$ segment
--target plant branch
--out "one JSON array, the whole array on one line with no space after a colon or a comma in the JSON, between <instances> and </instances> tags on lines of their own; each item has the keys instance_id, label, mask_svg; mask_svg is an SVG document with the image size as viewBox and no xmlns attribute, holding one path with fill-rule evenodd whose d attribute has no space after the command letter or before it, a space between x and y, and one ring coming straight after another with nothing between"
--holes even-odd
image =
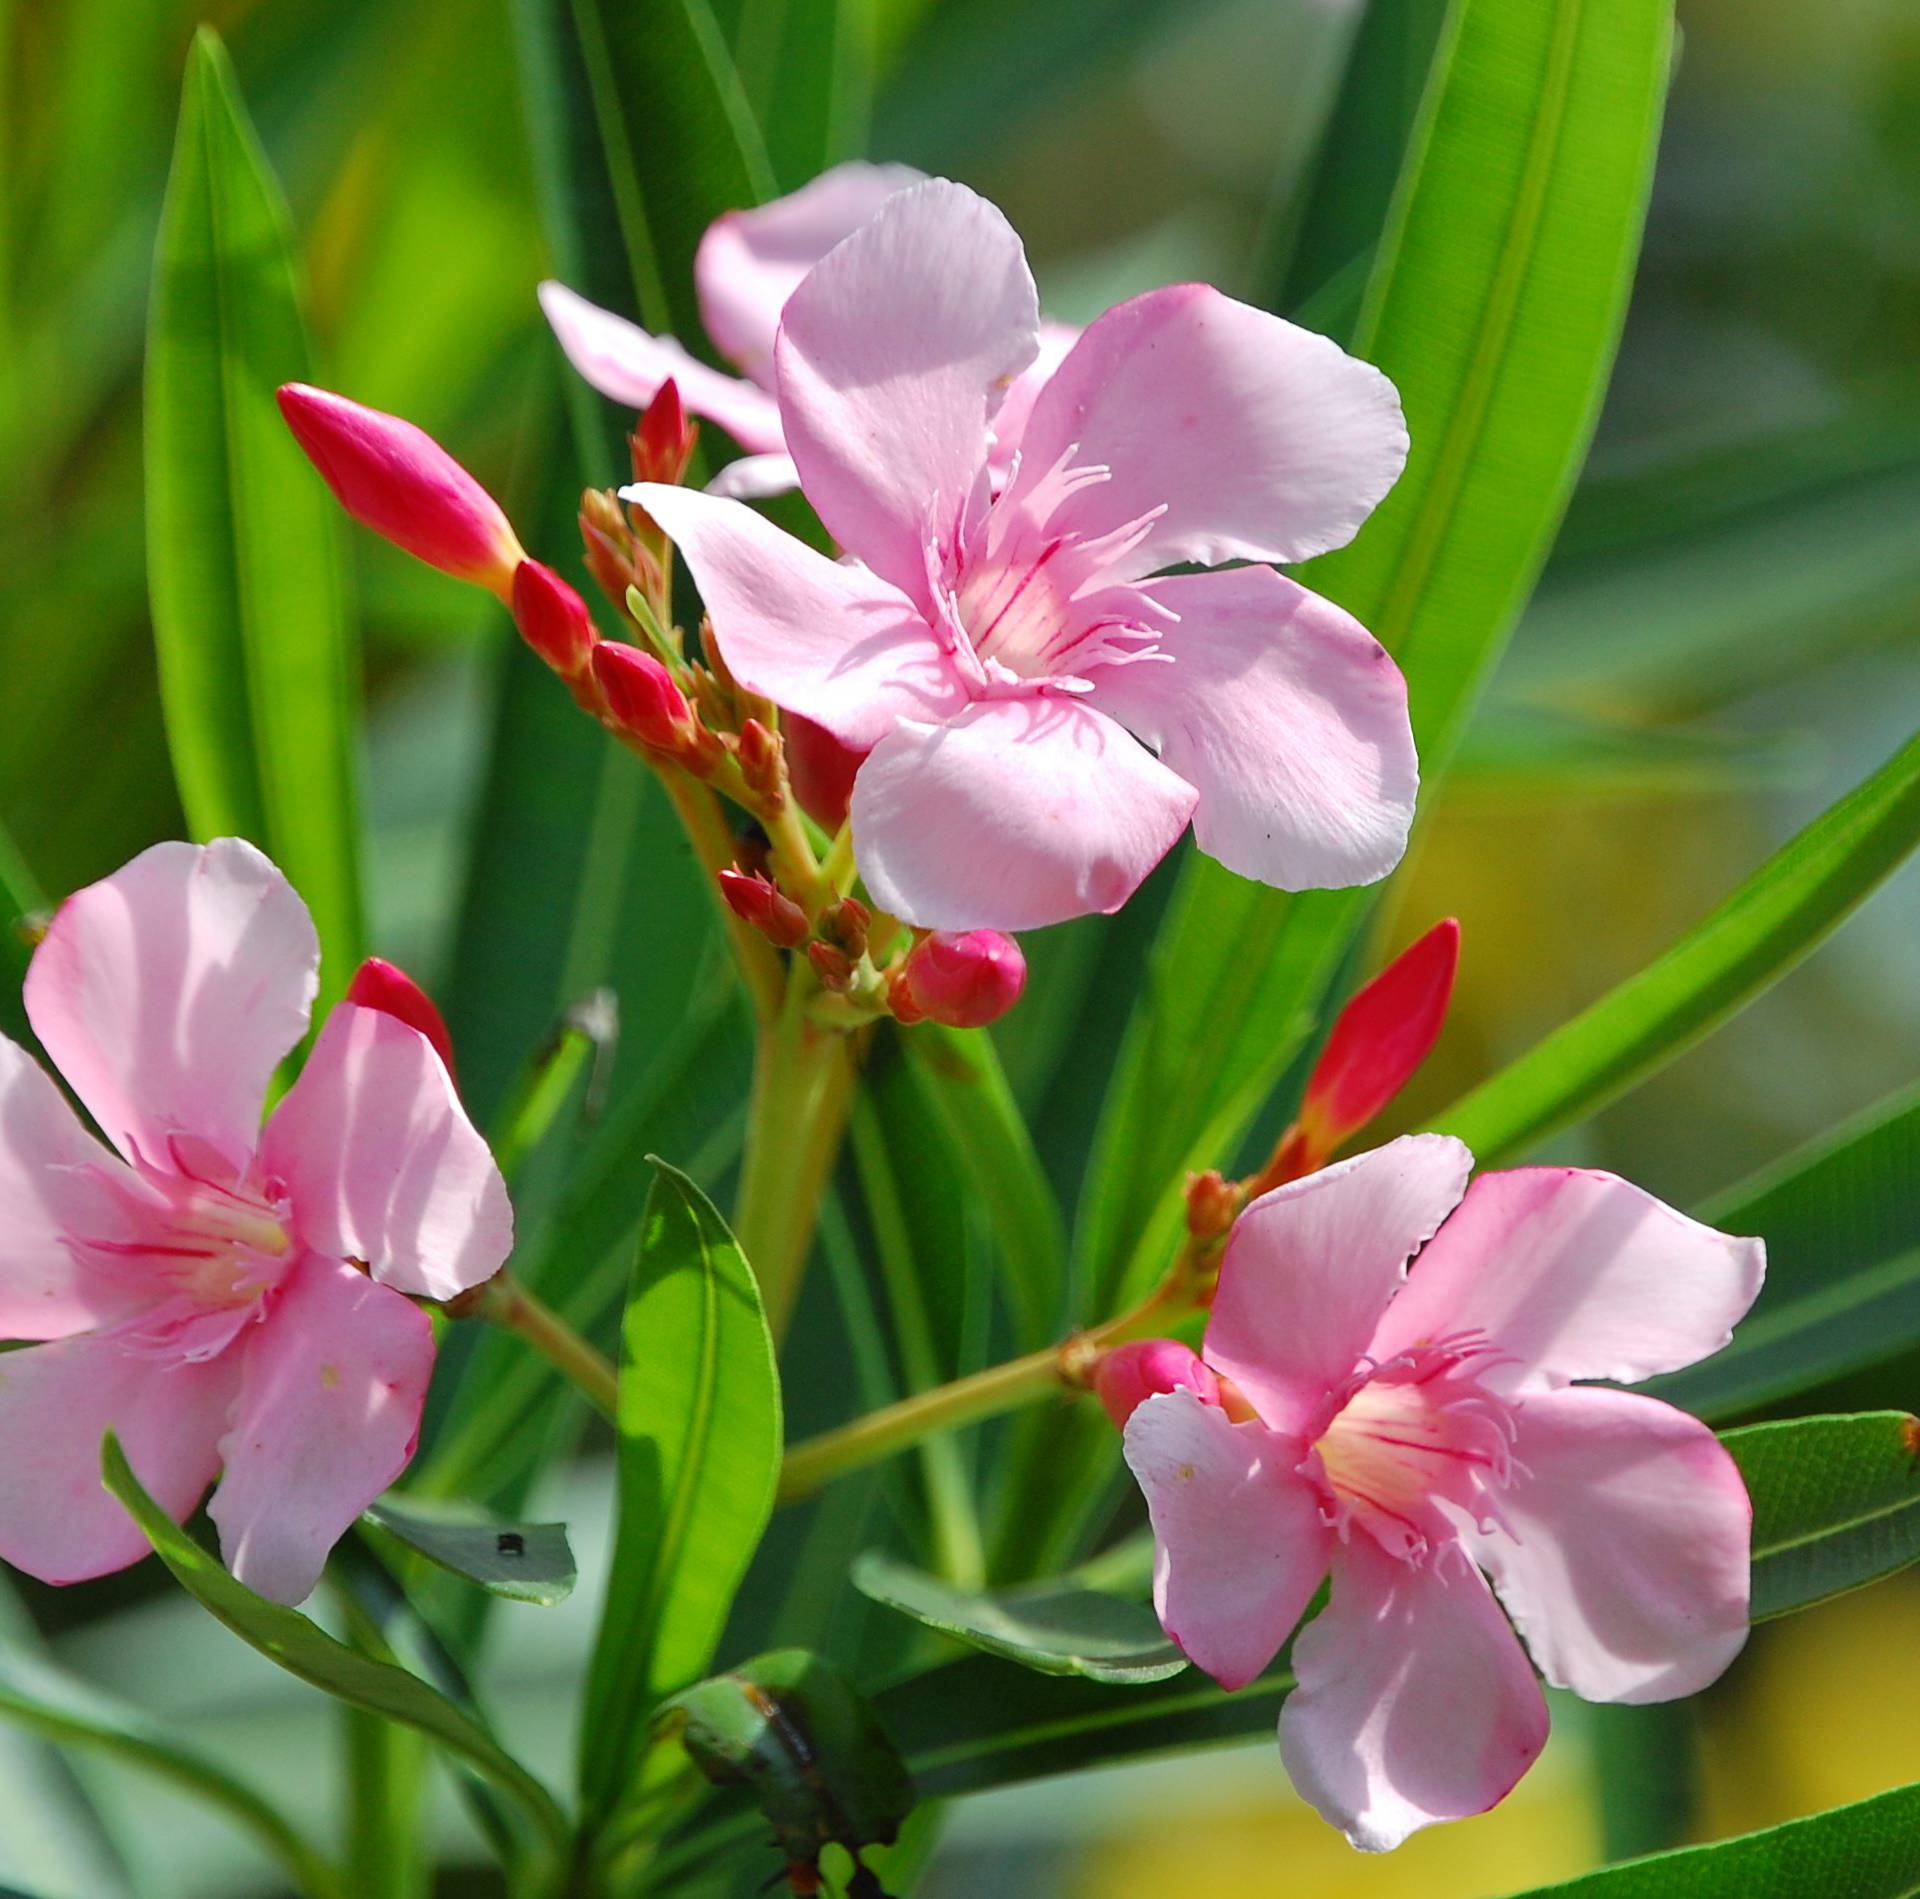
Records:
<instances>
[{"instance_id":1,"label":"plant branch","mask_svg":"<svg viewBox=\"0 0 1920 1899\"><path fill-rule=\"evenodd\" d=\"M617 1374L613 1364L559 1315L504 1270L477 1290L470 1307L449 1306L456 1316L477 1316L519 1336L536 1350L609 1420L615 1416L617 1397Z\"/></svg>"}]
</instances>

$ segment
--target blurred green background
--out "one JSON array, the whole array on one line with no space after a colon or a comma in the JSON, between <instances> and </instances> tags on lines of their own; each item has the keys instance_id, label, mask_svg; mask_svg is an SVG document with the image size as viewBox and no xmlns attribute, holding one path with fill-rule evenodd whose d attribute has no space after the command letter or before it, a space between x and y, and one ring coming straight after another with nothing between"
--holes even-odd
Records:
<instances>
[{"instance_id":1,"label":"blurred green background","mask_svg":"<svg viewBox=\"0 0 1920 1899\"><path fill-rule=\"evenodd\" d=\"M1646 961L1915 726L1920 693L1920 20L1911 0L1681 0L1683 42L1638 290L1600 437L1556 555L1387 920L1395 943L1451 912L1466 930L1461 988L1442 1048L1398 1111L1411 1124ZM621 471L582 463L566 425L567 388L532 299L546 256L508 0L288 0L194 8L163 0L0 0L0 817L22 881L54 897L180 829L156 695L141 523L141 352L151 258L187 43L198 19L219 27L294 213L321 381L420 422L503 497L532 547L576 575L572 497ZM1082 319L1131 291L1190 276L1249 293L1287 267L1294 305L1340 320L1339 273L1288 220L1360 10L1343 0L876 0L870 152L961 177L1001 203L1028 240L1049 311ZM636 1079L706 985L704 914L653 810L583 729L540 775L503 773L499 758L570 711L521 668L500 611L358 533L349 548L364 647L371 946L416 971L450 1005L470 1093L484 1113L564 1004L618 975L625 1022L610 1086ZM959 1810L922 1892L939 1895L1287 1892L1433 1899L1502 1891L1596 1863L1603 1845L1585 1749L1616 1742L1569 1710L1549 1758L1503 1812L1362 1861L1291 1800L1270 1746L1026 1789ZM1559 1148L1687 1205L1914 1077L1920 1038L1920 880L1909 866L1812 964ZM1703 1740L1690 1832L1718 1836L1920 1777L1920 1658L1911 1578L1763 1633L1751 1658L1692 1714ZM326 1716L178 1602L134 1579L31 1604L69 1659L318 1806L336 1768ZM0 1729L0 1875L61 1898L121 1891L107 1829L165 1829L170 1894L272 1891L249 1850L152 1787L89 1767L82 1810L67 1766ZM1002 1038L1050 1159L1079 1150L1107 1051L1044 1090L1071 1018L1035 1011ZM558 1691L589 1626L579 1605L520 1629L494 1684L564 1745ZM781 84L754 0L721 3L751 93ZM1834 1394L1849 1404L1912 1404L1920 1367L1902 1363ZM1071 929L1028 943L1035 965L1100 969ZM583 868L597 852L635 865L614 903ZM709 1118L735 1084L715 1067Z\"/></svg>"}]
</instances>

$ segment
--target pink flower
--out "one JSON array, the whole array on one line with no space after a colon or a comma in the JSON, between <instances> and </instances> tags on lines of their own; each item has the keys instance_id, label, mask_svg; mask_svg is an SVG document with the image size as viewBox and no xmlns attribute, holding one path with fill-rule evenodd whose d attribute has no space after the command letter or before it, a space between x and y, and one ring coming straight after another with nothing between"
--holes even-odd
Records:
<instances>
[{"instance_id":1,"label":"pink flower","mask_svg":"<svg viewBox=\"0 0 1920 1899\"><path fill-rule=\"evenodd\" d=\"M1186 1346L1172 1339L1152 1339L1120 1345L1102 1355L1093 1376L1092 1389L1116 1426L1124 1427L1135 1410L1149 1397L1178 1390L1190 1392L1203 1403L1214 1407L1221 1403L1220 1383L1209 1366Z\"/></svg>"},{"instance_id":2,"label":"pink flower","mask_svg":"<svg viewBox=\"0 0 1920 1899\"><path fill-rule=\"evenodd\" d=\"M210 1508L229 1569L258 1592L291 1603L309 1594L334 1543L411 1459L435 1350L428 1317L406 1295L442 1301L491 1277L509 1253L513 1220L504 1185L428 1036L384 1009L344 1003L332 1011L297 1080L261 1129L260 1108L276 1068L304 1036L317 983L318 945L307 910L279 872L250 844L227 838L207 846L161 843L61 906L27 973L24 1002L37 1037L117 1154L88 1134L51 1079L16 1045L0 1039L0 1338L41 1342L0 1357L0 1476L0 1557L52 1583L74 1582L124 1567L147 1553L146 1539L100 1484L101 1439L115 1431L143 1485L178 1519L224 1471Z\"/></svg>"},{"instance_id":3,"label":"pink flower","mask_svg":"<svg viewBox=\"0 0 1920 1899\"><path fill-rule=\"evenodd\" d=\"M852 561L831 562L736 502L651 484L627 489L685 552L734 677L870 755L856 777L851 813L860 869L879 905L926 928L1020 930L1120 906L1193 819L1199 846L1239 873L1288 888L1357 884L1384 876L1403 851L1418 777L1402 677L1382 648L1348 615L1263 565L1153 579L1177 563L1295 561L1349 539L1400 472L1407 440L1391 384L1329 342L1197 284L1151 292L1110 310L1087 330L1032 399L1014 473L996 497L988 463L996 405L1036 357L1036 294L1019 241L998 211L963 187L936 180L897 194L811 272L785 305L775 359L783 423L808 499Z\"/></svg>"},{"instance_id":4,"label":"pink flower","mask_svg":"<svg viewBox=\"0 0 1920 1899\"><path fill-rule=\"evenodd\" d=\"M671 337L656 337L552 280L539 286L539 300L561 347L581 377L613 401L644 410L667 379L676 382L686 409L721 425L747 453L708 484L711 492L740 497L766 496L790 490L799 480L785 444L775 390L774 351L779 318L787 299L813 266L899 192L924 180L912 167L851 162L835 167L794 192L760 207L726 213L709 227L695 257L695 285L705 329L716 348L741 370L742 378L728 376L700 362ZM1017 428L1039 386L1079 333L1067 325L1042 323L1040 355L1003 401L995 462L1002 474L1016 444Z\"/></svg>"},{"instance_id":5,"label":"pink flower","mask_svg":"<svg viewBox=\"0 0 1920 1899\"><path fill-rule=\"evenodd\" d=\"M1292 1645L1296 1687L1280 1717L1281 1752L1297 1789L1358 1847L1383 1851L1430 1822L1483 1812L1504 1797L1539 1752L1548 1731L1543 1695L1483 1570L1548 1681L1597 1701L1650 1702L1691 1694L1717 1677L1744 1643L1747 1621L1751 1509L1734 1463L1704 1424L1651 1398L1574 1381L1636 1381L1690 1364L1722 1347L1760 1289L1764 1247L1702 1227L1612 1175L1547 1166L1487 1175L1466 1189L1472 1156L1450 1137L1409 1136L1278 1189L1250 1205L1229 1242L1204 1347L1205 1361L1258 1415L1240 1423L1186 1391L1148 1398L1125 1428L1126 1456L1146 1495L1156 1538L1155 1604L1170 1638L1226 1688L1239 1688L1267 1667L1330 1572L1331 1600Z\"/></svg>"},{"instance_id":6,"label":"pink flower","mask_svg":"<svg viewBox=\"0 0 1920 1899\"><path fill-rule=\"evenodd\" d=\"M1024 990L1027 974L1026 960L1016 941L994 930L975 930L958 933L933 932L913 947L892 985L891 999L895 1015L905 1023L928 1019L954 1027L981 1027L999 1019L1013 1007Z\"/></svg>"}]
</instances>

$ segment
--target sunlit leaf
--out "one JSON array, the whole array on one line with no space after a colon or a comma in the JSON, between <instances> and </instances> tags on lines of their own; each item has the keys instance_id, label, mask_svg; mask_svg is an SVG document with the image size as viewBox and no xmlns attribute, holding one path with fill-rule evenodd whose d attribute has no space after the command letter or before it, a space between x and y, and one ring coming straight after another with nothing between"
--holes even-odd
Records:
<instances>
[{"instance_id":1,"label":"sunlit leaf","mask_svg":"<svg viewBox=\"0 0 1920 1899\"><path fill-rule=\"evenodd\" d=\"M569 1597L578 1578L564 1524L517 1524L475 1508L393 1493L370 1506L366 1514L374 1524L419 1554L499 1596L543 1606L553 1606Z\"/></svg>"}]
</instances>

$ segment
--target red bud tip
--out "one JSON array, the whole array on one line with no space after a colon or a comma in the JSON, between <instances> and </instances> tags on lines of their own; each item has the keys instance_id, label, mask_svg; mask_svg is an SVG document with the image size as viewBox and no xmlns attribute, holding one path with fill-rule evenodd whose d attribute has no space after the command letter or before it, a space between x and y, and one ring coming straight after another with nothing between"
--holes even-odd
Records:
<instances>
[{"instance_id":1,"label":"red bud tip","mask_svg":"<svg viewBox=\"0 0 1920 1899\"><path fill-rule=\"evenodd\" d=\"M1218 1238L1230 1230L1242 1205L1238 1186L1224 1178L1217 1169L1189 1175L1186 1188L1186 1215L1189 1232L1198 1239Z\"/></svg>"},{"instance_id":2,"label":"red bud tip","mask_svg":"<svg viewBox=\"0 0 1920 1899\"><path fill-rule=\"evenodd\" d=\"M690 461L699 430L688 422L676 382L671 377L662 383L649 404L630 442L635 479L672 485L680 482Z\"/></svg>"},{"instance_id":3,"label":"red bud tip","mask_svg":"<svg viewBox=\"0 0 1920 1899\"><path fill-rule=\"evenodd\" d=\"M757 719L748 718L740 729L737 755L742 776L748 789L761 799L775 805L782 801L782 753L779 739L767 726Z\"/></svg>"},{"instance_id":4,"label":"red bud tip","mask_svg":"<svg viewBox=\"0 0 1920 1899\"><path fill-rule=\"evenodd\" d=\"M451 1077L456 1074L451 1041L443 1018L431 999L406 973L393 964L377 957L364 960L351 980L344 998L348 1003L385 1013L419 1032L432 1045Z\"/></svg>"},{"instance_id":5,"label":"red bud tip","mask_svg":"<svg viewBox=\"0 0 1920 1899\"><path fill-rule=\"evenodd\" d=\"M552 569L530 558L522 562L514 575L511 603L515 624L532 649L553 669L567 679L576 679L589 667L596 638L589 613L580 595Z\"/></svg>"},{"instance_id":6,"label":"red bud tip","mask_svg":"<svg viewBox=\"0 0 1920 1899\"><path fill-rule=\"evenodd\" d=\"M832 991L842 992L850 985L852 974L852 960L845 951L833 943L816 940L807 945L808 959L823 986Z\"/></svg>"},{"instance_id":7,"label":"red bud tip","mask_svg":"<svg viewBox=\"0 0 1920 1899\"><path fill-rule=\"evenodd\" d=\"M623 642L599 641L592 648L591 667L605 704L607 722L623 734L661 751L674 752L686 745L693 732L692 710L664 664L652 655Z\"/></svg>"},{"instance_id":8,"label":"red bud tip","mask_svg":"<svg viewBox=\"0 0 1920 1899\"><path fill-rule=\"evenodd\" d=\"M1175 1340L1157 1339L1122 1345L1102 1355L1093 1373L1092 1388L1117 1428L1123 1428L1134 1410L1149 1397L1184 1388L1204 1403L1218 1408L1223 1402L1219 1381L1211 1369L1187 1347Z\"/></svg>"},{"instance_id":9,"label":"red bud tip","mask_svg":"<svg viewBox=\"0 0 1920 1899\"><path fill-rule=\"evenodd\" d=\"M1340 1015L1308 1083L1298 1123L1314 1167L1383 1110L1427 1057L1443 1026L1459 959L1459 925L1449 918L1434 927L1353 996Z\"/></svg>"},{"instance_id":10,"label":"red bud tip","mask_svg":"<svg viewBox=\"0 0 1920 1899\"><path fill-rule=\"evenodd\" d=\"M765 878L743 874L737 870L725 869L717 873L722 895L735 914L781 948L794 948L810 934L805 913Z\"/></svg>"},{"instance_id":11,"label":"red bud tip","mask_svg":"<svg viewBox=\"0 0 1920 1899\"><path fill-rule=\"evenodd\" d=\"M782 718L790 788L804 811L828 832L837 832L847 819L855 775L867 754L849 748L823 727L799 715L783 711Z\"/></svg>"},{"instance_id":12,"label":"red bud tip","mask_svg":"<svg viewBox=\"0 0 1920 1899\"><path fill-rule=\"evenodd\" d=\"M477 481L426 433L407 421L304 384L288 384L277 391L282 414L297 441L349 514L413 556L459 579L488 587L506 601L524 552L503 512Z\"/></svg>"},{"instance_id":13,"label":"red bud tip","mask_svg":"<svg viewBox=\"0 0 1920 1899\"><path fill-rule=\"evenodd\" d=\"M903 1022L927 1018L955 1027L983 1027L1005 1014L1018 1000L1027 977L1024 956L1013 939L993 930L978 930L961 933L933 932L913 948L891 989L894 1010Z\"/></svg>"}]
</instances>

